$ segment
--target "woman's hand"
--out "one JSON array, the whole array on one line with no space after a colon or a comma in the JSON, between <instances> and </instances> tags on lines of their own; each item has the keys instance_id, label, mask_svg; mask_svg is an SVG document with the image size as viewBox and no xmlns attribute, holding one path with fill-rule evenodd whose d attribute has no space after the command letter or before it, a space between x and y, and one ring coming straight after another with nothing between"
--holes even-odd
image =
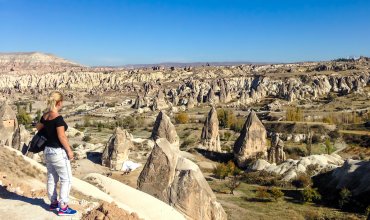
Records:
<instances>
[{"instance_id":1,"label":"woman's hand","mask_svg":"<svg viewBox=\"0 0 370 220\"><path fill-rule=\"evenodd\" d=\"M68 150L70 151L67 151L67 153L69 160L73 160L74 158L74 154L72 150Z\"/></svg>"}]
</instances>

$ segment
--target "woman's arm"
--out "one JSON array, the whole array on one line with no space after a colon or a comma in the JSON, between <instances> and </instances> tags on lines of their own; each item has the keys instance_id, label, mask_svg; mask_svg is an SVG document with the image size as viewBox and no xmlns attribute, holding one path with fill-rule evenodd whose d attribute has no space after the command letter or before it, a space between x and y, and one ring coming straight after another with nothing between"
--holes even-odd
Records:
<instances>
[{"instance_id":1,"label":"woman's arm","mask_svg":"<svg viewBox=\"0 0 370 220\"><path fill-rule=\"evenodd\" d=\"M45 126L41 123L39 121L36 125L37 132L38 131L39 131Z\"/></svg>"},{"instance_id":2,"label":"woman's arm","mask_svg":"<svg viewBox=\"0 0 370 220\"><path fill-rule=\"evenodd\" d=\"M60 126L56 128L58 137L59 140L65 149L70 160L73 160L74 155L69 144L67 137L65 133L65 129L64 126Z\"/></svg>"}]
</instances>

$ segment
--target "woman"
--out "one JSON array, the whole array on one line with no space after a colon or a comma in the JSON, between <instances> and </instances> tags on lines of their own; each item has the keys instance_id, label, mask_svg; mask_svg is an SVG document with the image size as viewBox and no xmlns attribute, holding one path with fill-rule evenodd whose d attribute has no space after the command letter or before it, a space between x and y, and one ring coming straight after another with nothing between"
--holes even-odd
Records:
<instances>
[{"instance_id":1,"label":"woman","mask_svg":"<svg viewBox=\"0 0 370 220\"><path fill-rule=\"evenodd\" d=\"M63 103L63 95L57 91L50 93L47 103L49 111L42 116L39 123L36 126L37 130L45 129L47 140L44 152L47 169L47 186L48 196L51 202L50 206L50 210L57 210L59 215L73 215L77 213L77 211L72 209L68 206L69 196L72 180L71 166L70 161L73 160L74 156L65 133L68 127L62 116L58 113L62 107ZM60 199L58 203L57 184L60 178Z\"/></svg>"}]
</instances>

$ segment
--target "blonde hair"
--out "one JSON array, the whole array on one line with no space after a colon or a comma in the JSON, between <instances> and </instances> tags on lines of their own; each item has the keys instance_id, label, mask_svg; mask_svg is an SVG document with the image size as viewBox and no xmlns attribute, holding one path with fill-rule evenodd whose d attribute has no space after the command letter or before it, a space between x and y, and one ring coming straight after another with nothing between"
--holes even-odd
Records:
<instances>
[{"instance_id":1,"label":"blonde hair","mask_svg":"<svg viewBox=\"0 0 370 220\"><path fill-rule=\"evenodd\" d=\"M61 92L57 91L54 91L50 93L47 101L47 105L49 110L50 111L56 108L57 103L61 101L63 101L63 94Z\"/></svg>"}]
</instances>

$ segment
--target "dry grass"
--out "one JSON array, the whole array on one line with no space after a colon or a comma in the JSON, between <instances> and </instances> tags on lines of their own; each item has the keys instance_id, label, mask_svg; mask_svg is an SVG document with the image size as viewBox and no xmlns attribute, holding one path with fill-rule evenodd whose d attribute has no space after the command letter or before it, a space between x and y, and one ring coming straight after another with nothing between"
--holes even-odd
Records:
<instances>
[{"instance_id":1,"label":"dry grass","mask_svg":"<svg viewBox=\"0 0 370 220\"><path fill-rule=\"evenodd\" d=\"M343 212L337 209L320 206L310 203L306 204L302 204L296 200L296 198L286 195L284 199L276 201L257 200L255 192L259 186L242 183L239 188L235 190L234 195L226 194L229 190L224 186L224 182L219 180L209 182L212 189L216 191L224 192L226 193L216 193L217 199L223 206L228 215L229 219L237 220L260 219L335 219L365 219L365 216ZM287 190L290 192L294 192L294 190ZM284 194L292 194L286 192Z\"/></svg>"}]
</instances>

